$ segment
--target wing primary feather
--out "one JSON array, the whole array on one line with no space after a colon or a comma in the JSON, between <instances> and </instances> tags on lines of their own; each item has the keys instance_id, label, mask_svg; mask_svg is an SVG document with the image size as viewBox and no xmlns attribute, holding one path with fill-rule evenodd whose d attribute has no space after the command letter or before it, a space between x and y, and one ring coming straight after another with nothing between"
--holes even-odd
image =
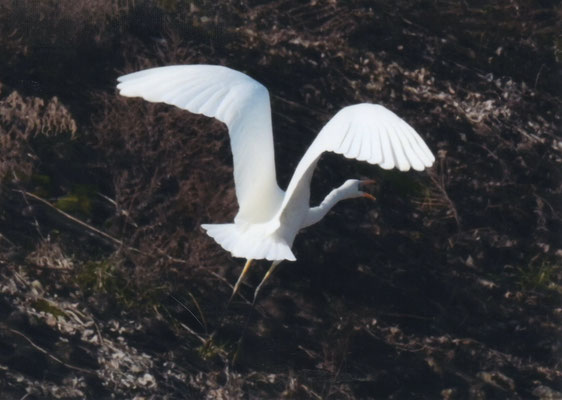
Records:
<instances>
[{"instance_id":1,"label":"wing primary feather","mask_svg":"<svg viewBox=\"0 0 562 400\"><path fill-rule=\"evenodd\" d=\"M361 134L356 123L354 125L354 120L351 124L350 131L352 138L349 150L344 155L348 158L356 159L359 155L361 149L361 145L362 141Z\"/></svg>"},{"instance_id":2,"label":"wing primary feather","mask_svg":"<svg viewBox=\"0 0 562 400\"><path fill-rule=\"evenodd\" d=\"M412 145L411 135L408 129L407 130L408 126L405 122L402 121L397 125L397 129L401 132L400 138L404 151L412 167L416 170L420 171L424 169L424 165L422 160L415 151Z\"/></svg>"},{"instance_id":3,"label":"wing primary feather","mask_svg":"<svg viewBox=\"0 0 562 400\"><path fill-rule=\"evenodd\" d=\"M364 123L361 123L358 128L361 135L361 142L360 151L357 157L358 160L363 161L367 161L371 156L371 146L372 136L370 127Z\"/></svg>"},{"instance_id":4,"label":"wing primary feather","mask_svg":"<svg viewBox=\"0 0 562 400\"><path fill-rule=\"evenodd\" d=\"M222 99L228 90L229 89L223 88L216 91L200 108L200 112L204 115L210 117L216 114L217 111Z\"/></svg>"},{"instance_id":5,"label":"wing primary feather","mask_svg":"<svg viewBox=\"0 0 562 400\"><path fill-rule=\"evenodd\" d=\"M190 99L186 106L187 109L193 110L199 114L203 104L205 104L215 92L216 94L217 88L214 86L210 86L202 90L197 94Z\"/></svg>"},{"instance_id":6,"label":"wing primary feather","mask_svg":"<svg viewBox=\"0 0 562 400\"><path fill-rule=\"evenodd\" d=\"M344 141L349 129L349 125L348 121L344 120L338 120L334 121L332 119L329 123L333 121L333 124L330 126L329 131L326 138L320 140L326 143L326 148L329 151L338 152ZM315 146L316 140L313 143ZM319 144L320 148L323 145ZM325 149L321 149L323 152ZM326 125L326 129L328 128Z\"/></svg>"},{"instance_id":7,"label":"wing primary feather","mask_svg":"<svg viewBox=\"0 0 562 400\"><path fill-rule=\"evenodd\" d=\"M216 114L216 118L227 124L231 124L234 120L236 116L236 107L234 106L237 102L241 100L236 98L236 92L235 88L231 88L226 94L217 110Z\"/></svg>"},{"instance_id":8,"label":"wing primary feather","mask_svg":"<svg viewBox=\"0 0 562 400\"><path fill-rule=\"evenodd\" d=\"M382 154L383 156L381 163L379 165L384 169L392 169L395 165L391 148L388 130L386 125L381 124L380 133Z\"/></svg>"},{"instance_id":9,"label":"wing primary feather","mask_svg":"<svg viewBox=\"0 0 562 400\"><path fill-rule=\"evenodd\" d=\"M413 128L407 125L407 130L410 134L412 139L413 144L412 146L416 152L420 159L426 167L430 167L435 159L432 153L427 147L421 138Z\"/></svg>"},{"instance_id":10,"label":"wing primary feather","mask_svg":"<svg viewBox=\"0 0 562 400\"><path fill-rule=\"evenodd\" d=\"M429 162L428 158L426 154L420 146L416 138L417 133L410 127L406 126L405 130L409 133L410 137L410 142L413 150L420 160L424 166L428 166L428 162Z\"/></svg>"},{"instance_id":11,"label":"wing primary feather","mask_svg":"<svg viewBox=\"0 0 562 400\"><path fill-rule=\"evenodd\" d=\"M407 160L403 150L402 143L400 139L401 134L399 130L397 130L397 126L400 120L393 118L391 125L387 125L387 129L389 136L392 150L396 164L399 170L406 171L410 169L410 166Z\"/></svg>"},{"instance_id":12,"label":"wing primary feather","mask_svg":"<svg viewBox=\"0 0 562 400\"><path fill-rule=\"evenodd\" d=\"M194 113L198 111L188 106L191 99L201 93L201 91L206 90L207 86L199 83L194 85L180 85L172 90L167 94L161 97L159 101L162 101L168 104L171 104Z\"/></svg>"},{"instance_id":13,"label":"wing primary feather","mask_svg":"<svg viewBox=\"0 0 562 400\"><path fill-rule=\"evenodd\" d=\"M377 164L383 161L382 151L380 127L374 124L373 128L373 133L371 141L371 158L367 161L372 164Z\"/></svg>"},{"instance_id":14,"label":"wing primary feather","mask_svg":"<svg viewBox=\"0 0 562 400\"><path fill-rule=\"evenodd\" d=\"M350 120L349 122L348 120L345 129L345 133L343 138L340 144L335 152L341 154L346 154L350 149L352 144L353 138L352 128ZM336 133L335 130L334 133Z\"/></svg>"},{"instance_id":15,"label":"wing primary feather","mask_svg":"<svg viewBox=\"0 0 562 400\"><path fill-rule=\"evenodd\" d=\"M425 153L427 155L428 163L430 163L426 166L431 166L432 164L435 160L435 158L431 151L425 142L418 136L420 135L416 135L416 138L421 148Z\"/></svg>"},{"instance_id":16,"label":"wing primary feather","mask_svg":"<svg viewBox=\"0 0 562 400\"><path fill-rule=\"evenodd\" d=\"M161 74L152 74L154 75L149 75L143 80L132 80L126 81L119 86L123 87L122 94L131 96L139 96L150 102L160 102L165 93L179 84L173 79L167 79L163 80Z\"/></svg>"}]
</instances>

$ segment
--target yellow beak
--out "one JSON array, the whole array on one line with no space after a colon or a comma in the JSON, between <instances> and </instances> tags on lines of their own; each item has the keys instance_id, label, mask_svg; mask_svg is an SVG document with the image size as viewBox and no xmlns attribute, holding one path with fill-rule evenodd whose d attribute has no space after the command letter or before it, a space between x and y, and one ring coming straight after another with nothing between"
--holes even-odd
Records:
<instances>
[{"instance_id":1,"label":"yellow beak","mask_svg":"<svg viewBox=\"0 0 562 400\"><path fill-rule=\"evenodd\" d=\"M375 180L371 179L367 179L365 180L361 180L360 182L360 186L370 185L374 185L376 182ZM363 193L362 195L363 197L368 198L374 201L376 200L375 196L369 193Z\"/></svg>"}]
</instances>

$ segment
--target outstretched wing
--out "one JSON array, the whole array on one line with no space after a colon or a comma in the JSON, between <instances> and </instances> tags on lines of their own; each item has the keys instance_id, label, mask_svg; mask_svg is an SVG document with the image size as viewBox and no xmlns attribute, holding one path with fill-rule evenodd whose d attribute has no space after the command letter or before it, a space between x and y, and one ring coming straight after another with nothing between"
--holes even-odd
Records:
<instances>
[{"instance_id":1,"label":"outstretched wing","mask_svg":"<svg viewBox=\"0 0 562 400\"><path fill-rule=\"evenodd\" d=\"M283 193L278 186L276 179L269 95L267 90L263 85L242 73L222 66L206 65L179 65L149 69L118 77L120 95L131 97L140 97L151 102L164 102L192 112L216 118L227 125L229 132L234 165L234 177L239 208L236 220L255 223L269 220L278 208L281 201Z\"/></svg>"},{"instance_id":2,"label":"outstretched wing","mask_svg":"<svg viewBox=\"0 0 562 400\"><path fill-rule=\"evenodd\" d=\"M402 171L406 171L410 169L421 170L432 165L435 159L433 155L425 143L413 128L391 111L380 105L364 103L346 107L340 110L322 129L299 163L289 183L283 203L270 226L272 231L279 227L279 219L285 208L295 194L299 192L303 185L308 185L317 162L323 152L330 151L352 158L378 165L385 169L391 169L395 167Z\"/></svg>"}]
</instances>

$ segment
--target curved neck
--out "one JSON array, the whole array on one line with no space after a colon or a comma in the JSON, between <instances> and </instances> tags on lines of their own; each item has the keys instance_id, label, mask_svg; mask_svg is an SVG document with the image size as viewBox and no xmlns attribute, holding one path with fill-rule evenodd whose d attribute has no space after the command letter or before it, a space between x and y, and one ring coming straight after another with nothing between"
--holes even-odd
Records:
<instances>
[{"instance_id":1,"label":"curved neck","mask_svg":"<svg viewBox=\"0 0 562 400\"><path fill-rule=\"evenodd\" d=\"M310 208L301 228L304 228L315 224L321 220L339 201L351 198L360 197L361 193L342 185L329 193L321 203L319 206Z\"/></svg>"}]
</instances>

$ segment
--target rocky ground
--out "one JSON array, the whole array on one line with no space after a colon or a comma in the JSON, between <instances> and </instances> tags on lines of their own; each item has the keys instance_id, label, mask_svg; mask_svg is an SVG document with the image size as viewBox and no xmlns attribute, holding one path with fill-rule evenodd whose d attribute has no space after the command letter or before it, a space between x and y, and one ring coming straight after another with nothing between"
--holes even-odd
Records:
<instances>
[{"instance_id":1,"label":"rocky ground","mask_svg":"<svg viewBox=\"0 0 562 400\"><path fill-rule=\"evenodd\" d=\"M172 0L136 1L86 0L78 2L0 0L0 375L1 399L201 399L562 399L562 238L561 35L562 10L557 2L528 0L458 3L442 1L262 1L224 2ZM270 88L279 183L285 187L298 160L319 130L340 107L359 102L381 103L400 115L420 132L438 159L432 169L423 173L398 173L328 154L320 163L313 182L313 203L347 178L376 178L376 203L356 199L339 205L321 223L302 232L295 242L296 263L284 263L265 288L253 313L249 300L268 264L258 262L237 299L224 308L244 260L231 258L198 228L202 222L229 222L236 212L230 149L224 124L165 106L117 96L116 76L148 67L182 63L222 64L246 72Z\"/></svg>"}]
</instances>

